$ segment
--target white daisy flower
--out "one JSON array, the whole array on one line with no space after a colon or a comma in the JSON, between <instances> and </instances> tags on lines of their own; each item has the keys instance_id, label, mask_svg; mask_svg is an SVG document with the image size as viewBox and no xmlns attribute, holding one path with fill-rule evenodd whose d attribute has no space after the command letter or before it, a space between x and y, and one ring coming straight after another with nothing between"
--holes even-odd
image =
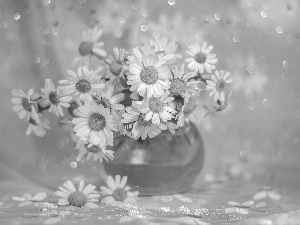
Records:
<instances>
[{"instance_id":1,"label":"white daisy flower","mask_svg":"<svg viewBox=\"0 0 300 225\"><path fill-rule=\"evenodd\" d=\"M43 137L46 133L46 129L51 129L50 125L49 127L50 122L45 117L44 119L40 113L39 121L40 121L39 125L34 119L30 118L29 121L29 125L26 131L26 135L30 135L32 132L37 136Z\"/></svg>"},{"instance_id":2,"label":"white daisy flower","mask_svg":"<svg viewBox=\"0 0 300 225\"><path fill-rule=\"evenodd\" d=\"M101 199L101 203L108 204L113 204L122 202L129 203L135 202L137 201L137 197L140 193L137 191L132 192L128 190L132 189L128 186L126 186L128 177L127 176L121 177L120 175L116 175L115 180L111 177L113 176L108 176L107 181L107 186L109 187L102 186L100 187L101 191L100 193L107 196Z\"/></svg>"},{"instance_id":3,"label":"white daisy flower","mask_svg":"<svg viewBox=\"0 0 300 225\"><path fill-rule=\"evenodd\" d=\"M104 47L104 42L99 41L101 37L103 32L99 29L96 27L93 29L89 29L83 32L83 40L80 45L79 48L80 57L75 58L75 63L77 63L81 66L88 66L89 64L90 57L95 56L101 59L106 58L107 54L102 48L103 45Z\"/></svg>"},{"instance_id":4,"label":"white daisy flower","mask_svg":"<svg viewBox=\"0 0 300 225\"><path fill-rule=\"evenodd\" d=\"M12 200L22 202L18 205L21 206L25 206L30 205L35 202L40 202L44 200L47 196L48 195L44 192L40 192L42 193L37 193L37 194L33 196L30 194L25 194L21 197L16 196L12 197Z\"/></svg>"},{"instance_id":5,"label":"white daisy flower","mask_svg":"<svg viewBox=\"0 0 300 225\"><path fill-rule=\"evenodd\" d=\"M158 56L152 55L143 55L136 47L133 51L134 55L132 56L128 56L129 64L130 62L129 68L129 72L127 76L128 80L128 85L131 85L130 90L133 91L137 90L138 94L142 96L146 94L148 98L152 97L152 96L156 97L160 97L164 93L164 89L166 90L169 88L170 84L168 79L170 78L170 73L169 69L165 66L168 56L164 56L159 59Z\"/></svg>"},{"instance_id":6,"label":"white daisy flower","mask_svg":"<svg viewBox=\"0 0 300 225\"><path fill-rule=\"evenodd\" d=\"M256 193L253 197L254 200L260 200L265 198L268 197L275 200L279 200L281 197L273 188L268 186L263 186L265 187L262 187L260 191Z\"/></svg>"},{"instance_id":7,"label":"white daisy flower","mask_svg":"<svg viewBox=\"0 0 300 225\"><path fill-rule=\"evenodd\" d=\"M74 130L77 136L79 136L81 140L89 140L90 143L103 146L109 145L113 146L113 134L112 130L116 130L113 118L110 113L110 110L105 108L101 105L97 105L97 102L92 102L86 101L84 106L80 106L76 112L79 118L75 118L71 121L75 124Z\"/></svg>"},{"instance_id":8,"label":"white daisy flower","mask_svg":"<svg viewBox=\"0 0 300 225\"><path fill-rule=\"evenodd\" d=\"M184 126L184 122L188 119L192 120L190 121L195 121L195 119L192 114L192 112L196 109L197 105L196 97L195 96L193 97L186 97L184 100L184 104L181 108L180 112L176 115L177 123L177 124L179 127L183 127Z\"/></svg>"},{"instance_id":9,"label":"white daisy flower","mask_svg":"<svg viewBox=\"0 0 300 225\"><path fill-rule=\"evenodd\" d=\"M161 57L165 55L172 55L172 59L171 57L167 62L169 64L172 62L174 62L174 59L178 59L182 57L181 54L175 54L176 50L177 50L178 46L176 43L176 38L169 38L171 39L164 37L157 37L159 38L155 38L155 40L151 39L148 39L148 38L144 40L144 45L142 48L143 51L149 51L152 53L150 54L155 54ZM150 50L145 49L145 48L149 48Z\"/></svg>"},{"instance_id":10,"label":"white daisy flower","mask_svg":"<svg viewBox=\"0 0 300 225\"><path fill-rule=\"evenodd\" d=\"M225 71L221 70L220 73L217 71L215 71L215 75L211 75L211 80L207 80L206 82L207 82L206 90L208 90L210 91L209 96L213 96L215 102L219 101L218 100L222 102L225 102L225 92L226 84L232 83L233 81L233 79L227 79L230 73L229 72L225 73Z\"/></svg>"},{"instance_id":11,"label":"white daisy flower","mask_svg":"<svg viewBox=\"0 0 300 225\"><path fill-rule=\"evenodd\" d=\"M170 94L175 96L179 95L184 98L187 94L191 96L195 94L197 92L201 90L198 87L198 83L199 85L200 81L190 80L195 74L194 72L189 72L191 73L184 74L184 64L182 64L182 65L179 71L178 72L177 65L174 70L171 70L172 78L170 81L170 89L169 87Z\"/></svg>"},{"instance_id":12,"label":"white daisy flower","mask_svg":"<svg viewBox=\"0 0 300 225\"><path fill-rule=\"evenodd\" d=\"M102 163L104 158L107 162L109 158L110 159L113 160L114 156L113 155L114 152L110 150L106 150L106 148L105 146L97 145L92 144L86 141L79 141L76 147L79 151L79 153L76 159L78 161L80 161L82 157L84 157L86 154L86 158L87 162L90 158L93 158L94 161L98 161L98 160Z\"/></svg>"},{"instance_id":13,"label":"white daisy flower","mask_svg":"<svg viewBox=\"0 0 300 225\"><path fill-rule=\"evenodd\" d=\"M207 47L207 43L205 41L200 48L199 43L197 43L189 45L189 51L186 53L193 57L191 58L186 58L185 61L189 63L188 68L194 71L198 72L202 74L205 69L208 73L212 73L210 72L215 69L215 64L217 63L218 59L216 58L216 54L212 54L210 53L213 48L213 46L211 45Z\"/></svg>"},{"instance_id":14,"label":"white daisy flower","mask_svg":"<svg viewBox=\"0 0 300 225\"><path fill-rule=\"evenodd\" d=\"M249 214L251 208L259 208L264 206L267 204L264 202L262 202L255 204L254 201L250 200L242 203L235 202L233 201L229 201L228 204L228 205L232 207L226 208L224 209L226 213L231 213L235 212L241 214Z\"/></svg>"},{"instance_id":15,"label":"white daisy flower","mask_svg":"<svg viewBox=\"0 0 300 225\"><path fill-rule=\"evenodd\" d=\"M120 102L124 100L125 96L124 93L120 93L113 95L114 91L114 85L107 83L106 86L107 87L98 93L97 98L99 95L99 98L95 101L99 104L101 104L106 108L107 108L111 110L117 110L119 111L124 109L124 107Z\"/></svg>"},{"instance_id":16,"label":"white daisy flower","mask_svg":"<svg viewBox=\"0 0 300 225\"><path fill-rule=\"evenodd\" d=\"M147 137L152 138L156 136L161 133L162 130L166 130L167 126L162 123L161 123L157 125L154 124L150 121L145 120L145 118L146 114L141 113L139 110L131 107L129 107L125 108L126 112L122 114L123 119L122 120L123 124L124 122L125 128L124 133L130 136L132 136L136 141L140 136L142 140L145 140Z\"/></svg>"},{"instance_id":17,"label":"white daisy flower","mask_svg":"<svg viewBox=\"0 0 300 225\"><path fill-rule=\"evenodd\" d=\"M86 67L80 67L77 74L73 71L72 70L68 70L67 72L69 76L69 80L60 80L58 84L63 85L62 88L65 95L71 95L75 98L79 97L80 100L85 101L83 100L93 101L92 97L96 92L101 90L105 87L105 83L100 83L102 76L98 75L98 74L103 68L104 67L99 67L96 71L88 70L88 68Z\"/></svg>"},{"instance_id":18,"label":"white daisy flower","mask_svg":"<svg viewBox=\"0 0 300 225\"><path fill-rule=\"evenodd\" d=\"M62 107L68 107L70 106L69 102L73 99L72 98L71 96L66 96L62 93L62 89L59 87L56 89L53 83L50 79L46 79L45 82L45 86L41 90L43 93L41 102L40 102L42 106L46 106L50 105L49 112L51 112L55 114L57 116L64 116L63 110Z\"/></svg>"},{"instance_id":19,"label":"white daisy flower","mask_svg":"<svg viewBox=\"0 0 300 225\"><path fill-rule=\"evenodd\" d=\"M63 186L60 186L58 191L54 192L57 196L61 197L58 202L58 205L63 206L65 205L70 206L66 209L74 209L78 207L83 208L96 208L100 207L98 205L94 203L99 201L100 194L96 191L95 192L96 187L95 185L89 184L84 188L84 182L82 179L79 184L79 186L77 190L74 185L71 181L64 182Z\"/></svg>"},{"instance_id":20,"label":"white daisy flower","mask_svg":"<svg viewBox=\"0 0 300 225\"><path fill-rule=\"evenodd\" d=\"M155 39L155 43L151 38L149 42L155 47L155 53L165 52L163 53L167 54L174 54L176 51L178 47L176 43L177 40L174 38L169 40L168 38L164 37L159 37Z\"/></svg>"},{"instance_id":21,"label":"white daisy flower","mask_svg":"<svg viewBox=\"0 0 300 225\"><path fill-rule=\"evenodd\" d=\"M124 71L128 70L128 67L126 63L125 64L125 60L128 55L127 51L124 49L115 47L113 50L114 54L114 58L113 56L109 55L107 59L105 60L108 65L107 68L108 73L106 76L106 78L111 78L109 79L113 80L118 77L120 78L124 78Z\"/></svg>"},{"instance_id":22,"label":"white daisy flower","mask_svg":"<svg viewBox=\"0 0 300 225\"><path fill-rule=\"evenodd\" d=\"M12 92L12 94L14 97L11 101L11 102L16 105L13 107L13 111L17 112L20 119L26 119L26 121L29 121L30 119L31 118L37 122L35 123L40 123L40 119L37 112L37 104L35 101L39 100L37 99L33 99L34 93L33 89L30 89L26 94L21 90L15 90L15 88Z\"/></svg>"},{"instance_id":23,"label":"white daisy flower","mask_svg":"<svg viewBox=\"0 0 300 225\"><path fill-rule=\"evenodd\" d=\"M173 115L176 111L171 107L170 107L168 103L172 102L174 99L174 97L169 97L170 92L166 91L161 97L157 98L154 97L148 98L143 101L139 101L133 102L133 105L136 105L139 110L143 113L145 114L145 120L148 121L152 120L152 123L155 124L159 125L161 123L160 119L164 122L168 122L167 121L172 119Z\"/></svg>"}]
</instances>

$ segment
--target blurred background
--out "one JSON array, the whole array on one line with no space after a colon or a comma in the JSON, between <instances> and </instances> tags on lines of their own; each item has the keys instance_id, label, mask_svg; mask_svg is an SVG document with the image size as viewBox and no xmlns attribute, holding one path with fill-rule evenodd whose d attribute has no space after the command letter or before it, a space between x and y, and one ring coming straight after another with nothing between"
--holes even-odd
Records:
<instances>
[{"instance_id":1,"label":"blurred background","mask_svg":"<svg viewBox=\"0 0 300 225\"><path fill-rule=\"evenodd\" d=\"M78 153L73 151L74 145L69 137L59 126L58 119L48 112L52 127L43 138L25 134L28 124L20 120L12 110L11 95L12 89L21 89L25 91L33 87L37 92L43 87L45 78L50 78L55 84L65 76L68 69L77 70L74 60L79 56L78 48L82 40L82 34L84 30L98 26L102 28L106 52L111 53L114 46L129 48L138 45L143 37L155 37L164 36L177 38L180 52L184 56L188 45L197 41L205 41L213 45L218 58L217 69L229 71L234 80L232 97L227 109L219 113L211 114L204 118L205 111L202 104L212 103L207 92L203 90L198 109L193 113L197 116L197 124L205 143L206 158L204 168L197 183L207 180L220 179L225 176L242 180L247 183L255 181L263 185L271 185L278 188L284 186L287 191L296 192L300 181L300 34L300 1L296 0L165 0L142 1L134 0L80 0L66 1L42 0L38 1L12 0L0 0L0 77L1 81L0 140L0 195L11 189L12 185L24 180L23 186L18 185L12 186L16 191L25 189L28 180L51 189L67 179L80 175L91 177L100 177L99 166L93 163L77 165L75 169L70 166ZM99 65L98 59L92 59L91 66Z\"/></svg>"}]
</instances>

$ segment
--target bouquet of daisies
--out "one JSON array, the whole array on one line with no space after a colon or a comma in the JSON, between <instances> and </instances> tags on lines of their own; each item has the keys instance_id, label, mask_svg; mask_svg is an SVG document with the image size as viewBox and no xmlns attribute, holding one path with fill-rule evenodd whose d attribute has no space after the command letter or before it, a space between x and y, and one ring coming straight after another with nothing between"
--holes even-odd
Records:
<instances>
[{"instance_id":1,"label":"bouquet of daisies","mask_svg":"<svg viewBox=\"0 0 300 225\"><path fill-rule=\"evenodd\" d=\"M15 104L13 108L20 118L26 120L29 124L26 135L33 133L39 136L44 136L51 123L45 117L45 110L58 116L65 129L70 131L79 153L77 158L78 162L85 154L88 160L92 157L94 160L113 159L113 151L108 149L114 145L114 136L119 135L126 135L134 139L145 139L155 137L165 130L175 133L176 129L183 126L186 120L194 120L192 113L196 107L201 83L205 85L205 89L209 91L209 96L213 97L215 105L211 107L205 106L208 112L220 111L226 108L230 94L227 90L227 84L232 82L228 72L215 70L217 61L216 54L212 54L213 46L206 43L197 43L189 45L185 59L183 60L184 55L178 54L176 40L162 37L154 39L143 39L141 45L136 47L129 51L117 47L113 49L113 55L108 55L103 47L104 43L100 41L103 32L97 28L84 31L83 40L79 47L80 56L75 59L80 65L77 71L68 70L66 79L59 81L56 87L50 79L46 79L45 84L40 93L36 93L32 88L26 93L21 90L13 90L12 104ZM89 62L92 57L99 59L99 67L95 70L89 69ZM64 107L68 112L67 116Z\"/></svg>"}]
</instances>

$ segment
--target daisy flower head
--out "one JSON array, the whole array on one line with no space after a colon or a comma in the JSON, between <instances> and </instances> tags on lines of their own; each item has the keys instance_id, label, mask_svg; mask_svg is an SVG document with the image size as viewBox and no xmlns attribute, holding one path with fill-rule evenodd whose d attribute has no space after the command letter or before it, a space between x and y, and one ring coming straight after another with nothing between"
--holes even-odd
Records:
<instances>
[{"instance_id":1,"label":"daisy flower head","mask_svg":"<svg viewBox=\"0 0 300 225\"><path fill-rule=\"evenodd\" d=\"M137 197L140 193L137 191L131 192L131 187L127 186L127 182L128 178L127 176L121 177L120 175L116 175L114 180L112 176L108 176L107 181L107 188L106 186L102 186L100 187L101 191L101 194L107 196L101 199L101 203L108 204L117 204L123 202L128 203L132 203L137 201Z\"/></svg>"},{"instance_id":2,"label":"daisy flower head","mask_svg":"<svg viewBox=\"0 0 300 225\"><path fill-rule=\"evenodd\" d=\"M97 103L93 101L93 102L86 101L84 105L79 107L76 111L78 118L74 118L72 121L75 125L74 130L77 136L82 140L88 140L91 144L104 146L109 145L113 146L113 134L112 130L116 130L113 119L112 115L110 114L110 110L106 108L102 105L97 105Z\"/></svg>"},{"instance_id":3,"label":"daisy flower head","mask_svg":"<svg viewBox=\"0 0 300 225\"><path fill-rule=\"evenodd\" d=\"M63 186L60 186L58 191L54 192L57 196L61 197L58 202L58 205L63 206L70 206L66 209L75 209L79 207L82 208L96 208L100 207L98 205L94 203L99 201L100 194L99 193L95 191L96 187L95 185L89 184L85 187L84 186L84 182L85 181L81 180L77 189L71 181L68 181L63 184Z\"/></svg>"},{"instance_id":4,"label":"daisy flower head","mask_svg":"<svg viewBox=\"0 0 300 225\"><path fill-rule=\"evenodd\" d=\"M215 102L219 101L218 100L222 102L225 102L225 90L228 84L233 82L233 79L228 79L228 76L231 74L228 72L226 73L225 71L221 70L219 74L219 71L215 71L215 75L211 75L211 80L207 80L207 84L206 89L210 91L209 96L213 96Z\"/></svg>"},{"instance_id":5,"label":"daisy flower head","mask_svg":"<svg viewBox=\"0 0 300 225\"><path fill-rule=\"evenodd\" d=\"M151 39L148 40L149 44L154 50L154 54L156 54L160 57L164 56L165 55L171 55L173 56L169 61L168 59L168 63L170 63L174 62L175 59L179 59L182 57L181 54L175 54L176 50L178 49L178 45L176 43L176 38L169 38L171 39L164 37L157 37L159 38L155 38L155 40Z\"/></svg>"},{"instance_id":6,"label":"daisy flower head","mask_svg":"<svg viewBox=\"0 0 300 225\"><path fill-rule=\"evenodd\" d=\"M35 202L40 202L44 200L47 196L48 195L44 192L40 192L42 193L37 193L37 194L33 196L30 194L23 194L22 197L15 196L11 198L13 199L11 200L22 202L18 205L21 206L25 206L30 205Z\"/></svg>"},{"instance_id":7,"label":"daisy flower head","mask_svg":"<svg viewBox=\"0 0 300 225\"><path fill-rule=\"evenodd\" d=\"M64 116L64 114L62 108L63 107L68 107L70 106L69 102L73 99L72 98L71 96L64 96L62 92L62 89L59 87L56 89L53 83L50 79L46 79L44 88L41 89L42 93L42 98L41 102L42 106L45 106L50 105L49 112L53 112L56 116Z\"/></svg>"},{"instance_id":8,"label":"daisy flower head","mask_svg":"<svg viewBox=\"0 0 300 225\"><path fill-rule=\"evenodd\" d=\"M106 78L110 78L112 80L116 78L116 77L123 78L124 78L124 71L128 70L128 67L125 61L126 58L128 54L126 50L124 49L115 47L113 50L114 54L114 57L110 55L108 57L106 60L107 65L108 63L107 70L108 74L106 77Z\"/></svg>"},{"instance_id":9,"label":"daisy flower head","mask_svg":"<svg viewBox=\"0 0 300 225\"><path fill-rule=\"evenodd\" d=\"M177 66L172 70L171 68L172 79L170 81L170 86L169 91L171 95L176 96L180 95L183 99L186 95L192 95L201 90L197 87L200 82L200 81L189 80L196 74L194 72L186 73L185 75L184 70L184 64L181 65L179 72Z\"/></svg>"},{"instance_id":10,"label":"daisy flower head","mask_svg":"<svg viewBox=\"0 0 300 225\"><path fill-rule=\"evenodd\" d=\"M186 97L184 100L184 104L181 108L180 112L178 113L176 117L177 119L177 124L179 127L183 127L186 120L187 119L195 120L195 119L192 114L192 112L196 109L197 105L196 97L194 96L192 97Z\"/></svg>"},{"instance_id":11,"label":"daisy flower head","mask_svg":"<svg viewBox=\"0 0 300 225\"><path fill-rule=\"evenodd\" d=\"M103 32L99 29L96 27L93 29L89 29L83 32L83 40L79 46L79 51L80 57L75 58L75 62L79 64L81 66L88 66L89 64L90 57L93 56L99 57L101 59L106 58L107 54L102 48L103 45L104 47L104 42L99 41L101 37Z\"/></svg>"},{"instance_id":12,"label":"daisy flower head","mask_svg":"<svg viewBox=\"0 0 300 225\"><path fill-rule=\"evenodd\" d=\"M153 97L145 99L144 101L137 101L132 104L136 104L137 108L143 113L145 114L145 120L148 121L152 120L152 123L155 124L159 125L161 123L160 119L164 122L168 122L167 121L172 119L173 115L176 111L171 107L170 107L168 103L172 102L175 98L169 96L170 92L166 91L163 95L158 98Z\"/></svg>"},{"instance_id":13,"label":"daisy flower head","mask_svg":"<svg viewBox=\"0 0 300 225\"><path fill-rule=\"evenodd\" d=\"M216 54L214 54L210 53L213 48L212 44L207 47L207 43L205 42L203 43L201 47L200 46L197 42L194 44L189 45L189 51L187 51L187 54L191 56L193 58L186 58L185 61L189 63L188 68L194 71L198 72L202 74L205 69L208 73L212 73L210 72L215 69L215 64L217 63L218 59L216 58Z\"/></svg>"},{"instance_id":14,"label":"daisy flower head","mask_svg":"<svg viewBox=\"0 0 300 225\"><path fill-rule=\"evenodd\" d=\"M124 109L124 106L119 102L122 102L124 99L125 98L124 93L120 93L113 95L114 93L114 85L107 83L105 89L104 89L98 93L100 94L97 95L98 99L96 101L98 104L102 104L105 108L107 108L111 110L117 110L119 111Z\"/></svg>"},{"instance_id":15,"label":"daisy flower head","mask_svg":"<svg viewBox=\"0 0 300 225\"><path fill-rule=\"evenodd\" d=\"M89 158L93 158L94 161L98 161L98 160L102 163L104 158L107 162L109 158L110 159L113 160L114 156L113 155L114 152L110 150L106 150L106 148L105 146L97 145L92 144L87 141L79 141L78 145L77 143L77 148L79 151L79 153L76 159L79 162L85 155L87 161L91 159Z\"/></svg>"},{"instance_id":16,"label":"daisy flower head","mask_svg":"<svg viewBox=\"0 0 300 225\"><path fill-rule=\"evenodd\" d=\"M153 97L151 96L158 97L160 96L165 92L163 91L168 89L170 84L169 81L170 76L170 72L168 68L165 64L167 59L163 57L159 59L157 55L143 55L136 47L133 51L134 55L132 56L128 56L129 62L129 72L127 77L128 79L127 83L131 86L129 90L133 91L137 90L140 96L144 96L146 94L148 98Z\"/></svg>"},{"instance_id":17,"label":"daisy flower head","mask_svg":"<svg viewBox=\"0 0 300 225\"><path fill-rule=\"evenodd\" d=\"M77 74L74 71L70 70L67 71L69 78L68 80L60 80L58 84L62 85L62 90L65 95L71 95L75 98L79 97L79 99L83 101L87 100L89 101L93 101L92 96L93 95L98 91L102 90L105 86L105 84L101 82L101 78L103 77L97 74L103 69L103 67L99 67L96 71L90 70L88 70L88 68L83 66L79 68Z\"/></svg>"},{"instance_id":18,"label":"daisy flower head","mask_svg":"<svg viewBox=\"0 0 300 225\"><path fill-rule=\"evenodd\" d=\"M33 99L34 93L33 89L31 89L26 93L28 94L25 93L21 90L15 90L15 88L12 92L13 97L10 101L14 104L13 111L17 112L20 119L24 119L25 117L26 121L28 121L32 118L36 123L40 123L40 119L37 110L37 105L35 101L39 99Z\"/></svg>"},{"instance_id":19,"label":"daisy flower head","mask_svg":"<svg viewBox=\"0 0 300 225\"><path fill-rule=\"evenodd\" d=\"M228 204L231 207L224 209L226 213L231 213L235 212L241 214L249 214L253 209L262 207L266 205L266 203L264 202L256 203L252 200L247 201L242 203L235 202L233 201L229 201Z\"/></svg>"},{"instance_id":20,"label":"daisy flower head","mask_svg":"<svg viewBox=\"0 0 300 225\"><path fill-rule=\"evenodd\" d=\"M125 126L124 133L129 136L135 139L136 140L141 137L142 140L145 140L147 137L152 138L156 136L161 133L162 130L166 130L167 126L162 123L158 124L159 125L154 124L150 121L147 121L145 118L146 114L145 113L141 113L138 109L131 107L126 107L126 112L122 114L123 119L122 120Z\"/></svg>"},{"instance_id":21,"label":"daisy flower head","mask_svg":"<svg viewBox=\"0 0 300 225\"><path fill-rule=\"evenodd\" d=\"M268 197L274 200L279 200L281 197L281 195L276 192L273 188L268 186L263 186L265 187L262 187L260 191L256 193L253 197L254 200L260 200L265 198Z\"/></svg>"},{"instance_id":22,"label":"daisy flower head","mask_svg":"<svg viewBox=\"0 0 300 225\"><path fill-rule=\"evenodd\" d=\"M38 122L32 118L29 119L29 125L26 131L26 135L30 135L33 132L36 136L43 137L46 133L46 129L51 129L50 125L49 127L50 121L45 118L42 117L42 114L39 114L39 119L40 123L36 123Z\"/></svg>"}]
</instances>

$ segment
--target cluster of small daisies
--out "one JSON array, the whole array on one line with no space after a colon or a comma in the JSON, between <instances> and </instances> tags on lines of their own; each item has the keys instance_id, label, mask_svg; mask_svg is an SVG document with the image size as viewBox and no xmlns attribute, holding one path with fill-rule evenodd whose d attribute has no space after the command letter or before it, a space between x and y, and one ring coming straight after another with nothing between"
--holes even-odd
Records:
<instances>
[{"instance_id":1,"label":"cluster of small daisies","mask_svg":"<svg viewBox=\"0 0 300 225\"><path fill-rule=\"evenodd\" d=\"M114 145L114 136L123 134L135 139L153 138L166 129L173 133L177 128L183 127L186 121L190 119L198 103L198 94L201 90L199 83L203 83L217 106L216 111L224 109L229 98L228 89L228 84L232 82L228 72L215 70L217 61L216 54L212 53L213 46L206 43L200 43L191 44L184 61L179 62L184 57L177 53L177 47L176 40L162 37L151 40L145 40L138 46L129 51L117 47L113 49L113 55L108 55L104 48L104 43L100 41L102 33L97 27L86 31L82 42L79 47L79 56L75 60L80 63L78 71L67 70L68 77L58 82L60 86L55 86L50 79L46 79L45 84L40 93L36 93L32 88L26 93L21 90L13 90L13 110L18 113L20 118L26 120L29 124L26 134L34 133L39 136L45 136L46 129L50 129L49 122L44 115L46 110L61 118L61 122L65 128L71 132L73 140L77 143L76 148L79 152L78 161L85 155L87 160L91 158L101 161L113 158L113 151L106 148ZM98 69L94 70L89 69L89 63L92 58L99 59Z\"/></svg>"}]
</instances>

